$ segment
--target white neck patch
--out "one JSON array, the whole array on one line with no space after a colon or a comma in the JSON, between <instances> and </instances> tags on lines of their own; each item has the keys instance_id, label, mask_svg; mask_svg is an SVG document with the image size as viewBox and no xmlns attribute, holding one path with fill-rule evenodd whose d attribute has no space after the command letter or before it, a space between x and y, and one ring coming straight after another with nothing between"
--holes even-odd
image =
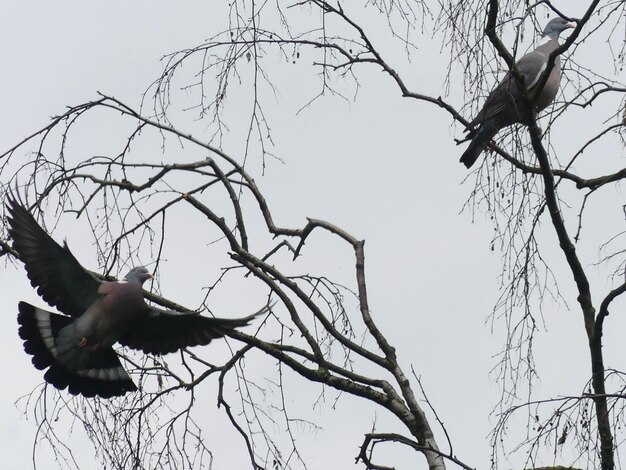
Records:
<instances>
[{"instance_id":1,"label":"white neck patch","mask_svg":"<svg viewBox=\"0 0 626 470\"><path fill-rule=\"evenodd\" d=\"M552 40L552 38L548 35L544 36L543 36L538 43L538 47L546 44Z\"/></svg>"}]
</instances>

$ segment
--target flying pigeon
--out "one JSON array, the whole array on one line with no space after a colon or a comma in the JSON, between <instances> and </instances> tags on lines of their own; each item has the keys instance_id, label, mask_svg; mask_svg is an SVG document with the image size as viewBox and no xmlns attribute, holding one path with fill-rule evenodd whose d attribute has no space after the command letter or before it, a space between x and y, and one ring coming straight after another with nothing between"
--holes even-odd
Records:
<instances>
[{"instance_id":1,"label":"flying pigeon","mask_svg":"<svg viewBox=\"0 0 626 470\"><path fill-rule=\"evenodd\" d=\"M524 103L516 80L512 73L508 72L502 81L488 97L482 109L470 124L472 128L478 125L478 130L474 129L468 134L472 139L470 144L459 160L468 168L472 166L481 154L485 147L500 129L522 121ZM545 27L537 48L525 55L516 64L516 68L523 78L530 97L546 68L550 54L559 47L558 38L563 30L576 27L575 23L569 22L562 18L558 17L551 20ZM548 106L557 95L561 74L560 60L557 55L554 65L544 86L533 103L534 111L539 112Z\"/></svg>"},{"instance_id":2,"label":"flying pigeon","mask_svg":"<svg viewBox=\"0 0 626 470\"><path fill-rule=\"evenodd\" d=\"M223 337L238 328L246 326L254 318L269 310L267 306L252 315L237 319L225 319L204 317L199 314L160 309L149 305L144 301L142 284L153 277L145 267L134 267L125 277L123 281L111 282L101 280L83 268L71 252L65 242L62 248L41 228L31 214L12 197L8 202L9 220L9 233L13 240L13 245L25 267L32 285L46 302L64 314L57 314L23 302L19 303L18 323L20 336L24 341L24 351L33 356L32 361L37 369L48 369L44 376L46 381L61 390L67 388L72 395L81 394L87 397L99 396L105 398L122 395L137 388L122 365L112 346L116 343L152 354L164 354L195 345L206 345L213 339Z\"/></svg>"}]
</instances>

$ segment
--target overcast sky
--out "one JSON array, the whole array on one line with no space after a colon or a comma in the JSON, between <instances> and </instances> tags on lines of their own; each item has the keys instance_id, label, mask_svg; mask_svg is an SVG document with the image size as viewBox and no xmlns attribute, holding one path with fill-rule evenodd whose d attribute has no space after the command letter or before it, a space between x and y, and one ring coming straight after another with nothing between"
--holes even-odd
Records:
<instances>
[{"instance_id":1,"label":"overcast sky","mask_svg":"<svg viewBox=\"0 0 626 470\"><path fill-rule=\"evenodd\" d=\"M472 189L472 181L462 184L467 172L457 161L462 150L453 143L462 131L439 109L402 98L389 79L377 70L363 68L359 76L361 86L356 100L347 102L332 96L323 97L301 113L296 112L319 91L305 51L299 65L276 61L275 72L279 86L278 96L268 104L278 160L269 159L264 176L253 154L249 167L270 204L278 225L301 228L309 217L325 219L366 240L368 288L373 316L397 351L404 367L414 366L452 438L456 456L481 469L489 466L488 433L497 418L489 416L500 394L490 374L504 338L500 324L493 331L486 320L499 295L500 253L489 250L493 228L486 214L461 210ZM215 13L204 1L64 2L4 2L2 10L0 95L2 104L0 148L4 151L71 105L95 98L97 90L138 106L144 89L162 71L162 55L198 44L224 27L222 12ZM0 274L3 314L0 318L0 346L5 382L0 393L0 448L6 468L27 468L36 431L33 420L26 420L15 401L42 381L42 373L32 367L17 335L16 313L18 300L44 305L30 286L22 269L3 265ZM570 306L547 301L536 345L540 371L539 395L578 394L589 375L584 336L574 296L569 295ZM303 428L299 441L310 469L351 468L362 438L375 421L384 425L392 421L379 410L344 397L333 410L328 407L313 412L325 429L315 432ZM249 468L244 445L228 428L221 410L216 410L214 384L206 386L207 404L203 424L209 447L215 449L215 468ZM447 54L439 54L439 46L426 44L418 60L408 64L401 51L389 51L392 62L412 89L442 96ZM312 267L352 283L353 261L346 247L326 247L322 236L308 242L303 254L313 257ZM195 306L202 294L187 293L179 277L193 257L193 247L183 247L180 254L170 253L160 284L164 294L183 304ZM89 245L80 245L88 225L74 224L68 232L61 223L53 235L59 242L65 237L85 267L96 270L98 262ZM236 293L221 296L213 313L225 315L247 314L260 297L247 301ZM543 236L558 276L565 273L553 234L545 219ZM619 369L623 349L612 332L617 326L606 334L608 363ZM558 148L577 149L573 129L556 128L551 141ZM92 468L93 450L87 445L75 449L76 457L83 468ZM305 393L291 397L294 409L309 413L314 399ZM573 17L581 14L585 1L556 1ZM607 271L594 270L598 295L609 287ZM584 64L602 59L591 44L577 61ZM453 84L448 100L459 108L464 104L460 86ZM597 243L583 249L586 267L598 259ZM239 159L241 145L226 139L223 150ZM398 468L412 468L412 454L402 454ZM230 113L250 116L243 99L240 108ZM73 428L73 442L81 442L81 427ZM562 288L566 296L573 289L568 277ZM189 116L190 129L203 129ZM571 125L587 130L578 117ZM40 468L57 468L51 460ZM620 204L610 207L615 217ZM581 168L594 168L583 161Z\"/></svg>"}]
</instances>

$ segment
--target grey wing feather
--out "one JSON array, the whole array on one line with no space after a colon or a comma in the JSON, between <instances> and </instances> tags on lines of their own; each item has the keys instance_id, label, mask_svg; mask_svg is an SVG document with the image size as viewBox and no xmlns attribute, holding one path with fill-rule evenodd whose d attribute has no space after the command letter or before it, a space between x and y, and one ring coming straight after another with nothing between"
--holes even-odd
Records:
<instances>
[{"instance_id":1,"label":"grey wing feather","mask_svg":"<svg viewBox=\"0 0 626 470\"><path fill-rule=\"evenodd\" d=\"M532 51L521 58L520 60L516 65L518 70L523 77L525 86L530 90L537 82L547 65L547 61L548 57L540 52L536 51Z\"/></svg>"},{"instance_id":2,"label":"grey wing feather","mask_svg":"<svg viewBox=\"0 0 626 470\"><path fill-rule=\"evenodd\" d=\"M122 345L153 354L164 354L174 352L183 348L199 345L206 345L214 339L225 336L239 328L247 325L255 318L269 311L272 306L266 306L253 314L242 318L229 319L205 317L197 313L190 313L159 309L151 306L144 314L136 319L129 327L126 332L118 341Z\"/></svg>"},{"instance_id":3,"label":"grey wing feather","mask_svg":"<svg viewBox=\"0 0 626 470\"><path fill-rule=\"evenodd\" d=\"M500 128L511 124L519 119L518 113L515 109L516 103L519 98L519 88L512 73L508 71L504 78L488 97L482 109L470 124L473 127L490 119L496 120L495 127ZM534 85L544 69L547 63L547 59L545 55L536 51L532 51L521 58L516 65L517 69L524 79L525 86L529 89Z\"/></svg>"},{"instance_id":4,"label":"grey wing feather","mask_svg":"<svg viewBox=\"0 0 626 470\"><path fill-rule=\"evenodd\" d=\"M73 255L66 244L62 247L49 236L39 225L31 214L15 198L9 198L8 203L9 219L9 232L13 240L13 247L18 253L20 260L24 263L29 278L33 287L37 287L37 292L48 304L57 308L63 313L76 317L80 316L98 297L98 289L101 283L96 277L82 267Z\"/></svg>"}]
</instances>

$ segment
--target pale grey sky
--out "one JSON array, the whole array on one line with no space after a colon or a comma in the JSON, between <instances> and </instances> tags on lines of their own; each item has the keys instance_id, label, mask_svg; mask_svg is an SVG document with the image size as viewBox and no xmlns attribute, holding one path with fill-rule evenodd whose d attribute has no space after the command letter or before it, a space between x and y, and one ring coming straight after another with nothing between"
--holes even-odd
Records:
<instances>
[{"instance_id":1,"label":"pale grey sky","mask_svg":"<svg viewBox=\"0 0 626 470\"><path fill-rule=\"evenodd\" d=\"M276 222L283 226L301 227L308 216L327 220L366 240L368 288L373 315L407 368L413 365L451 436L457 457L481 469L489 466L488 433L497 418L488 416L500 393L489 373L503 344L503 325L497 324L492 332L485 320L499 296L500 253L489 250L493 228L485 213L460 212L472 188L472 178L462 185L467 170L457 162L463 148L454 146L453 137L462 133L442 110L401 97L391 81L377 70L363 68L359 75L361 86L356 101L347 103L329 95L297 115L297 111L319 90L305 52L300 65L277 62L274 70L279 87L278 97L266 100L277 153L284 163L269 159L264 176L253 154L249 166L273 211ZM1 123L0 149L4 151L71 105L95 98L97 90L138 106L142 91L163 70L159 60L164 54L197 44L226 27L208 2L87 2L3 2L0 33L3 73L0 77ZM17 335L17 301L24 300L43 306L21 268L0 268L0 296L3 300L3 313L0 317L0 352L7 385L0 391L0 448L6 468L28 468L36 429L33 420L26 420L14 402L42 381L42 373L32 367ZM544 319L536 341L541 396L580 393L589 369L575 296L554 236L546 219L542 223L542 238L570 304L544 303ZM297 440L310 469L351 468L362 438L376 420L380 432L394 427L392 418L352 398L343 397L335 408L311 409L318 389L297 379L290 405L299 414L317 419L323 431L303 430ZM215 408L215 381L202 386L207 402L199 419L215 458L215 468L243 469L249 466L244 444L228 427L222 410ZM442 94L447 56L434 47L409 64L401 52L388 48L389 58L413 90ZM353 259L346 248L319 233L306 244L303 266L353 284ZM190 285L180 284L180 274L194 257L191 243L170 254L160 282L164 294L181 303L195 306L201 297L202 279ZM591 135L591 113L573 111L568 129L561 124L552 131L552 143L563 153L578 148L586 135ZM62 222L53 234L57 241L67 238L84 267L95 269L98 263L92 247L81 244L89 227L78 222L68 231ZM251 311L262 297L247 299L239 292L217 298L213 313L233 316ZM614 314L605 339L608 365L623 366L624 353L617 331L624 331L624 319ZM93 468L93 451L77 425L71 431L74 452L81 468ZM577 61L588 67L607 58L598 43L582 48ZM591 201L597 208L610 207L613 223L619 224L620 192ZM91 139L106 139L109 129L105 126L76 137L88 150ZM597 299L608 288L607 271L598 267L594 284ZM581 247L587 267L598 258L597 242ZM579 15L587 2L555 1L573 16ZM241 142L228 137L223 150L237 158L241 157ZM396 456L398 468L413 468L414 455L403 451ZM598 150L592 164L583 159L579 166L589 177L597 174L595 159L603 156ZM249 119L249 107L242 98L229 113ZM205 124L180 117L177 124L201 133ZM460 108L463 102L460 86L454 84L448 100ZM41 450L41 468L57 468L45 449ZM235 136L246 126L233 119ZM604 223L589 216L588 224ZM591 229L583 240L595 239ZM615 145L608 152L622 152Z\"/></svg>"}]
</instances>

